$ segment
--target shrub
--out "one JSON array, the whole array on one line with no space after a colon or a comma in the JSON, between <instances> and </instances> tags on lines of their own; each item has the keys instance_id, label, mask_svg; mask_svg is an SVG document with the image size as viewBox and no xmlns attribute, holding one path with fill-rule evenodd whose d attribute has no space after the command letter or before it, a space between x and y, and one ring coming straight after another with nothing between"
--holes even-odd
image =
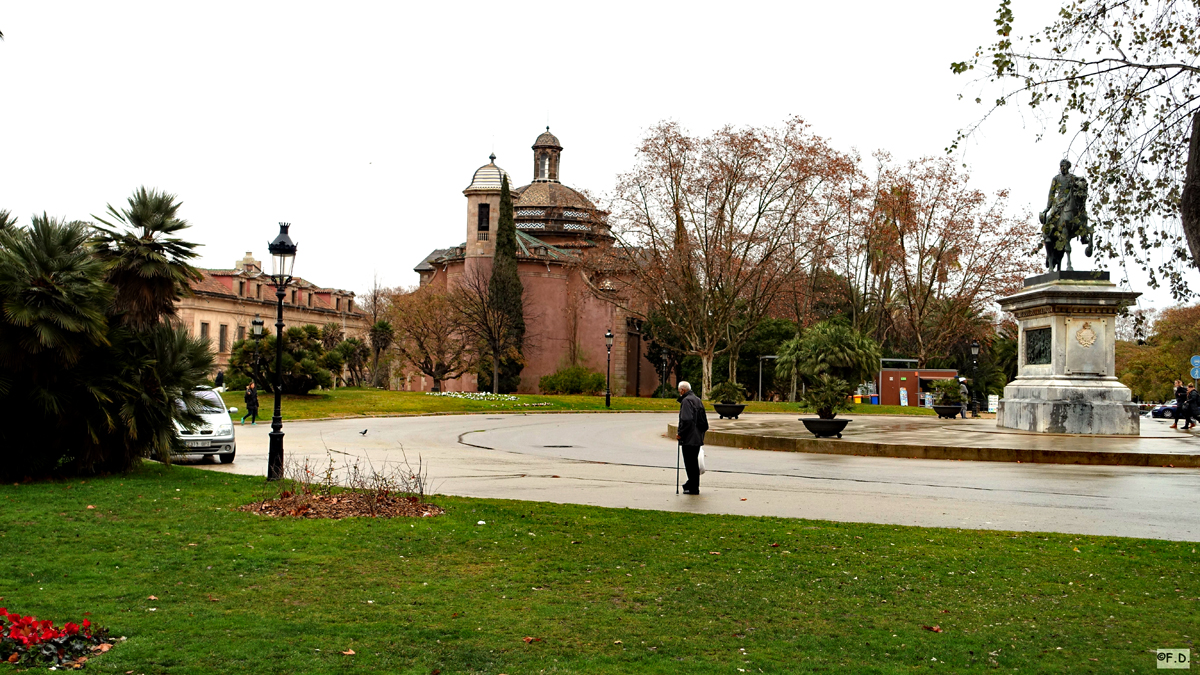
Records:
<instances>
[{"instance_id":1,"label":"shrub","mask_svg":"<svg viewBox=\"0 0 1200 675\"><path fill-rule=\"evenodd\" d=\"M960 389L960 385L958 381L954 379L944 379L931 382L931 386L935 394L935 400L938 405L957 405L963 402Z\"/></svg>"},{"instance_id":2,"label":"shrub","mask_svg":"<svg viewBox=\"0 0 1200 675\"><path fill-rule=\"evenodd\" d=\"M573 366L558 371L550 375L543 376L539 381L539 387L542 394L601 394L605 389L605 378L603 374L593 372L582 366Z\"/></svg>"},{"instance_id":3,"label":"shrub","mask_svg":"<svg viewBox=\"0 0 1200 675\"><path fill-rule=\"evenodd\" d=\"M833 419L838 412L846 412L852 409L848 397L852 391L852 387L844 380L823 373L815 378L814 384L808 387L801 405L806 408L814 410L820 419Z\"/></svg>"},{"instance_id":4,"label":"shrub","mask_svg":"<svg viewBox=\"0 0 1200 675\"><path fill-rule=\"evenodd\" d=\"M726 381L711 388L708 394L709 400L723 403L743 403L746 399L746 392L744 387L738 383L731 381Z\"/></svg>"}]
</instances>

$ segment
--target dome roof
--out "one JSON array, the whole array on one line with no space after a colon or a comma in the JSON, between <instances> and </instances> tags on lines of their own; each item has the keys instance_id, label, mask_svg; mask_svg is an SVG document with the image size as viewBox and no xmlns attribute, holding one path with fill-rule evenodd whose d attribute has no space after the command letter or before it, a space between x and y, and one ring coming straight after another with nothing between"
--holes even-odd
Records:
<instances>
[{"instance_id":1,"label":"dome roof","mask_svg":"<svg viewBox=\"0 0 1200 675\"><path fill-rule=\"evenodd\" d=\"M561 150L562 148L557 137L550 133L548 125L545 132L539 135L535 141L533 148L545 147L549 147Z\"/></svg>"},{"instance_id":2,"label":"dome roof","mask_svg":"<svg viewBox=\"0 0 1200 675\"><path fill-rule=\"evenodd\" d=\"M504 176L508 177L510 186L514 183L511 178L503 169L494 164L495 155L493 154L488 157L492 162L477 169L473 176L472 181L466 190L500 190L502 178Z\"/></svg>"},{"instance_id":3,"label":"dome roof","mask_svg":"<svg viewBox=\"0 0 1200 675\"><path fill-rule=\"evenodd\" d=\"M518 188L514 192L520 196L514 203L514 207L558 207L592 209L596 208L594 204L580 193L558 182L546 182L540 181Z\"/></svg>"}]
</instances>

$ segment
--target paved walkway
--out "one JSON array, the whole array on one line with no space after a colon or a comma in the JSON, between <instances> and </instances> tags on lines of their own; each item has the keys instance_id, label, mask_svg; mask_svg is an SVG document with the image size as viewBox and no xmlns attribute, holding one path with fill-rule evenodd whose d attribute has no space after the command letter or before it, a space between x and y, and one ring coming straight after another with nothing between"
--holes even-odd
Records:
<instances>
[{"instance_id":1,"label":"paved walkway","mask_svg":"<svg viewBox=\"0 0 1200 675\"><path fill-rule=\"evenodd\" d=\"M761 451L711 445L706 448L709 470L702 480L701 496L675 495L676 444L663 433L673 414L566 414L562 415L477 415L294 422L285 425L285 446L289 460L326 465L331 456L339 464L358 461L380 467L407 459L425 463L437 492L445 494L698 513L790 517L889 524L1127 536L1200 541L1200 470L1118 466L1092 466L940 461ZM204 469L265 476L268 425L237 427L239 451L233 465L199 463Z\"/></svg>"},{"instance_id":2,"label":"paved walkway","mask_svg":"<svg viewBox=\"0 0 1200 675\"><path fill-rule=\"evenodd\" d=\"M764 414L743 414L739 420L712 420L708 441L714 444L747 448L829 454L930 459L1067 464L1200 467L1200 440L1190 433L1169 429L1170 421L1142 418L1140 437L1059 435L1033 433L997 428L994 419L963 419L947 420L924 416L859 416L847 426L841 439L816 439L794 415ZM668 427L664 432L673 436L674 428Z\"/></svg>"}]
</instances>

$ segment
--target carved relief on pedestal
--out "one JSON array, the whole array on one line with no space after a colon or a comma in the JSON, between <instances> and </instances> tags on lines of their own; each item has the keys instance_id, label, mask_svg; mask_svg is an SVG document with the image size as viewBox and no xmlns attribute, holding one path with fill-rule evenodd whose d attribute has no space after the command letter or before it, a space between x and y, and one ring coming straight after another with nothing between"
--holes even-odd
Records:
<instances>
[{"instance_id":1,"label":"carved relief on pedestal","mask_svg":"<svg viewBox=\"0 0 1200 675\"><path fill-rule=\"evenodd\" d=\"M1082 327L1075 334L1076 341L1084 348L1091 348L1096 341L1097 337L1089 322L1084 322Z\"/></svg>"},{"instance_id":2,"label":"carved relief on pedestal","mask_svg":"<svg viewBox=\"0 0 1200 675\"><path fill-rule=\"evenodd\" d=\"M1065 318L1067 330L1065 375L1094 375L1105 376L1109 374L1108 353L1110 346L1106 342L1109 318Z\"/></svg>"}]
</instances>

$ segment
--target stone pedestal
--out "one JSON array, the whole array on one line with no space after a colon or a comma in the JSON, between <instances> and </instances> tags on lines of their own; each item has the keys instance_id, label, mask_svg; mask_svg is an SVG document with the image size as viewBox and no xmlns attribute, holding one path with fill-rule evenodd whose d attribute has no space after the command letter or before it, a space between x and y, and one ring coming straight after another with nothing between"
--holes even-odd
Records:
<instances>
[{"instance_id":1,"label":"stone pedestal","mask_svg":"<svg viewBox=\"0 0 1200 675\"><path fill-rule=\"evenodd\" d=\"M1112 435L1139 435L1140 419L1138 407L1131 402L1131 392L1115 377L1115 320L1117 312L1141 294L1119 290L1106 272L1054 272L1026 279L1024 290L1000 300L1002 309L1015 315L1019 322L1018 377L1006 386L998 407L997 426L1006 428L1048 433Z\"/></svg>"}]
</instances>

